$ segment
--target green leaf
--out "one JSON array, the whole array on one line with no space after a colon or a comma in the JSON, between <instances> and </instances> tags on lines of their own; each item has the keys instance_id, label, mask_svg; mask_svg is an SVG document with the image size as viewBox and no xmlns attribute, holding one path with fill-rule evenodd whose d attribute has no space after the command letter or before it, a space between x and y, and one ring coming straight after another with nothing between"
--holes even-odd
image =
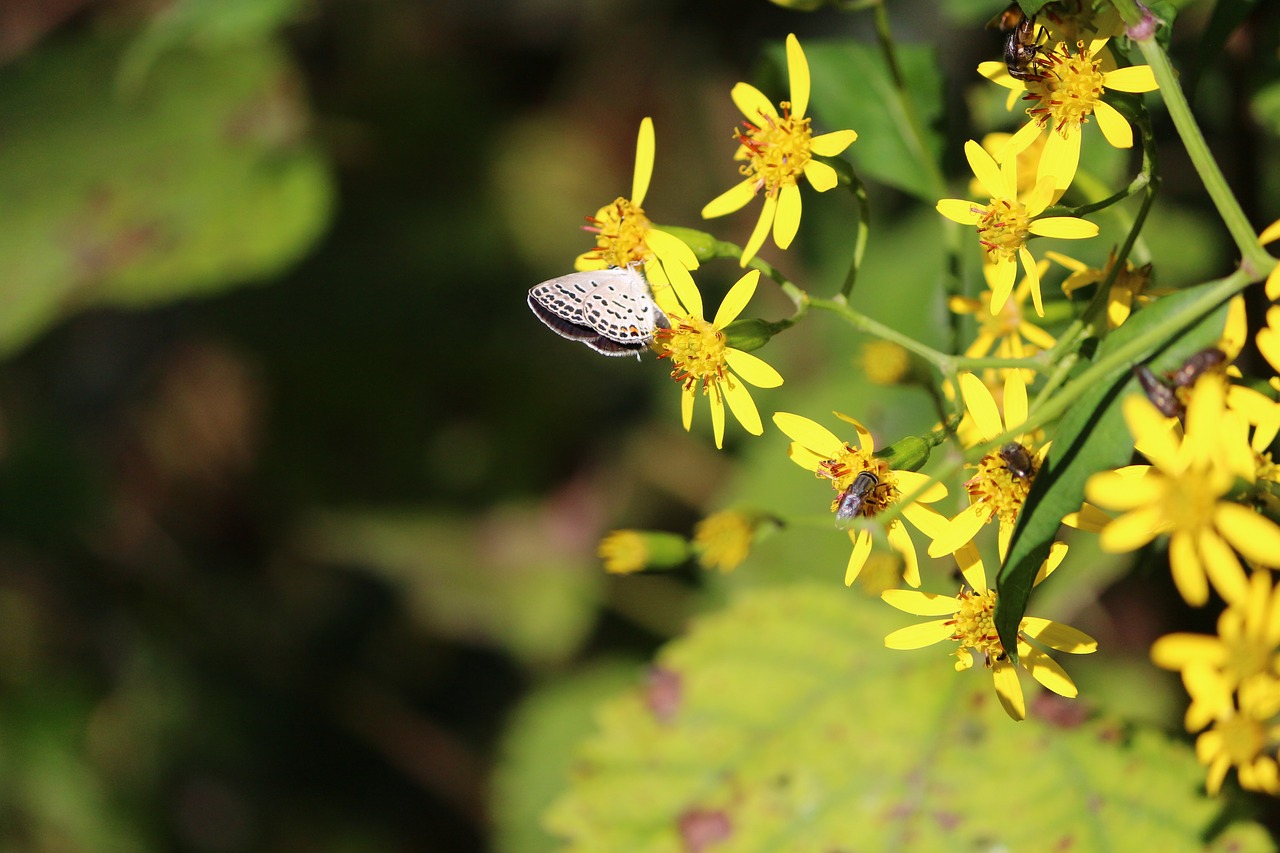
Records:
<instances>
[{"instance_id":1,"label":"green leaf","mask_svg":"<svg viewBox=\"0 0 1280 853\"><path fill-rule=\"evenodd\" d=\"M500 762L493 776L491 806L495 828L494 849L500 853L536 853L560 850L557 841L541 825L540 817L568 782L573 760L572 747L592 731L594 724L593 706L635 684L640 666L636 661L600 662L542 687L527 697L509 720L500 749Z\"/></svg>"},{"instance_id":2,"label":"green leaf","mask_svg":"<svg viewBox=\"0 0 1280 853\"><path fill-rule=\"evenodd\" d=\"M0 286L0 354L14 350L72 311L93 304L152 304L262 279L293 263L316 239L328 221L332 188L324 161L306 139L307 112L293 68L279 47L262 41L208 53L175 50L162 56L137 92L121 93L112 84L122 54L119 43L90 40L45 50L0 76L0 114L7 116L0 154L0 257L5 258L5 274Z\"/></svg>"},{"instance_id":3,"label":"green leaf","mask_svg":"<svg viewBox=\"0 0 1280 853\"><path fill-rule=\"evenodd\" d=\"M954 671L946 644L904 653L883 648L883 635L915 619L831 584L770 589L742 596L729 610L700 620L689 635L660 651L656 671L666 689L655 696L653 679L597 708L598 730L576 750L572 784L547 813L546 824L568 851L739 851L1126 850L1199 851L1220 807L1198 793L1204 776L1188 746L1144 729L1124 738L1113 723L1097 721L1059 729L1035 716L1016 724L1000 709L986 670ZM1247 824L1231 835L1252 850L1270 849L1264 833Z\"/></svg>"},{"instance_id":4,"label":"green leaf","mask_svg":"<svg viewBox=\"0 0 1280 853\"><path fill-rule=\"evenodd\" d=\"M413 621L434 633L466 642L503 648L528 665L544 665L563 661L578 649L593 624L604 575L593 553L571 554L546 517L533 511L503 509L481 518L466 520L416 511L320 513L301 532L298 545L303 554L319 561L358 566L385 580L400 592Z\"/></svg>"},{"instance_id":5,"label":"green leaf","mask_svg":"<svg viewBox=\"0 0 1280 853\"><path fill-rule=\"evenodd\" d=\"M937 174L942 138L933 128L942 116L942 83L936 55L930 47L899 44L897 54L914 109L922 125L923 140L912 132L908 108L899 89L895 86L879 51L869 45L844 42L804 42L812 79L811 113L815 116L816 131L852 128L860 136L847 151L861 176L870 177L934 203L938 189L929 176Z\"/></svg>"},{"instance_id":6,"label":"green leaf","mask_svg":"<svg viewBox=\"0 0 1280 853\"><path fill-rule=\"evenodd\" d=\"M999 596L994 620L1004 646L1016 660L1016 634L1041 564L1047 557L1064 516L1081 508L1086 480L1094 473L1128 464L1135 446L1122 416L1120 402L1126 395L1143 392L1131 370L1132 364L1147 362L1156 372L1175 370L1192 354L1217 342L1221 337L1226 310L1224 303L1164 344L1138 356L1131 364L1118 365L1110 375L1100 380L1075 403L1054 430L1052 451L1035 479L1021 511L997 585ZM1098 347L1095 363L1148 331L1168 325L1169 318L1186 304L1200 298L1208 284L1166 296L1134 314Z\"/></svg>"}]
</instances>

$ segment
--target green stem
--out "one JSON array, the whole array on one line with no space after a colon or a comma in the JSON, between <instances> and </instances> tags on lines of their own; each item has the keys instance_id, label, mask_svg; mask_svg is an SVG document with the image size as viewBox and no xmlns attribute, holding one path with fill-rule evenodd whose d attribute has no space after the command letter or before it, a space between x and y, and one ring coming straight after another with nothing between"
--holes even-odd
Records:
<instances>
[{"instance_id":1,"label":"green stem","mask_svg":"<svg viewBox=\"0 0 1280 853\"><path fill-rule=\"evenodd\" d=\"M809 297L810 305L814 308L830 312L842 318L857 330L899 345L929 362L945 375L952 376L959 369L975 370L989 368L1026 368L1038 366L1038 359L1032 358L1017 359L1001 358L973 358L949 355L920 342L853 309L840 297L829 299Z\"/></svg>"},{"instance_id":2,"label":"green stem","mask_svg":"<svg viewBox=\"0 0 1280 853\"><path fill-rule=\"evenodd\" d=\"M1275 264L1275 260L1265 253L1258 244L1256 234L1227 183L1196 122L1168 56L1152 34L1134 41L1152 71L1171 118L1190 159L1242 257L1242 264L1251 269L1252 274L1259 277ZM1146 23L1144 11L1134 0L1114 0L1114 5L1130 28Z\"/></svg>"},{"instance_id":3,"label":"green stem","mask_svg":"<svg viewBox=\"0 0 1280 853\"><path fill-rule=\"evenodd\" d=\"M870 205L865 186L855 172L849 169L850 190L859 204L859 218L850 267L843 283L840 293L847 300L853 291L864 256L870 228Z\"/></svg>"}]
</instances>

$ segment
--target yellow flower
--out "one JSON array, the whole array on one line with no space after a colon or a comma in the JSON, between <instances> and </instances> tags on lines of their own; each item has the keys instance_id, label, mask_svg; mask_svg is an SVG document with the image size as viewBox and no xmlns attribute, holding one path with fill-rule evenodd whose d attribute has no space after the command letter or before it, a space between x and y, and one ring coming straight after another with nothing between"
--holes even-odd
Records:
<instances>
[{"instance_id":1,"label":"yellow flower","mask_svg":"<svg viewBox=\"0 0 1280 853\"><path fill-rule=\"evenodd\" d=\"M1151 649L1151 659L1159 667L1182 672L1192 701L1186 712L1185 725L1189 732L1198 732L1214 719L1232 713L1231 693L1247 682L1260 677L1275 677L1280 672L1280 594L1272 587L1269 571L1254 571L1250 578L1247 590L1238 600L1229 604L1218 617L1218 636L1187 633L1170 634L1157 639Z\"/></svg>"},{"instance_id":2,"label":"yellow flower","mask_svg":"<svg viewBox=\"0 0 1280 853\"><path fill-rule=\"evenodd\" d=\"M1053 336L1027 320L1024 311L1025 302L1031 293L1031 278L1025 275L1001 309L991 310L993 295L991 290L984 291L976 298L953 296L948 304L950 310L957 314L972 314L979 325L978 335L963 354L970 358L980 358L990 355L998 358L1021 359L1051 348L1055 342ZM989 282L994 281L996 269L994 265L984 263L983 270ZM1037 278L1042 277L1049 265L1047 261L1041 261L1036 266ZM1022 371L1024 380L1029 380L1034 372L1029 369ZM1008 370L1000 370L1001 375L1007 374Z\"/></svg>"},{"instance_id":3,"label":"yellow flower","mask_svg":"<svg viewBox=\"0 0 1280 853\"><path fill-rule=\"evenodd\" d=\"M776 370L755 355L729 346L724 330L747 305L758 283L759 270L750 270L739 279L726 295L712 321L704 319L701 295L695 285L687 293L676 291L682 305L665 310L671 328L658 330L654 340L660 349L659 358L668 358L672 364L671 377L682 385L682 420L685 430L691 429L694 404L699 391L709 399L716 448L723 446L726 403L739 423L749 432L756 435L763 434L763 425L755 404L745 384L768 389L779 386L784 381Z\"/></svg>"},{"instance_id":4,"label":"yellow flower","mask_svg":"<svg viewBox=\"0 0 1280 853\"><path fill-rule=\"evenodd\" d=\"M1280 374L1280 306L1273 305L1267 310L1267 326L1259 331L1256 338L1258 348L1273 369ZM1265 291L1267 298L1273 302L1280 298L1280 262L1271 269L1266 280ZM1264 246L1280 238L1280 219L1265 228L1259 236L1259 244Z\"/></svg>"},{"instance_id":5,"label":"yellow flower","mask_svg":"<svg viewBox=\"0 0 1280 853\"><path fill-rule=\"evenodd\" d=\"M831 512L839 513L850 511L855 518L873 518L903 497L928 486L930 477L906 470L891 470L884 460L874 455L874 442L869 432L855 420L842 415L841 419L855 426L860 446L855 449L821 425L805 417L784 412L773 414L774 424L792 440L788 453L793 462L829 481L836 496L831 505ZM946 520L942 515L924 505L944 498L948 494L944 485L936 482L902 509L902 516L931 538ZM905 559L904 578L912 587L920 586L919 564L914 544L905 526L896 518L886 531L889 544ZM845 583L848 587L856 580L871 553L873 538L870 529L851 529L847 530L854 547L846 569ZM856 509L851 500L857 491Z\"/></svg>"},{"instance_id":6,"label":"yellow flower","mask_svg":"<svg viewBox=\"0 0 1280 853\"><path fill-rule=\"evenodd\" d=\"M655 139L652 120L646 116L641 123L638 137L631 198L620 197L599 209L583 229L596 235L596 247L575 259L575 269L582 271L641 263L657 304L665 310L672 303L666 285L671 284L680 295L694 288L690 271L698 268L699 263L693 251L677 237L655 226L649 219L642 206L648 191L654 163Z\"/></svg>"},{"instance_id":7,"label":"yellow flower","mask_svg":"<svg viewBox=\"0 0 1280 853\"><path fill-rule=\"evenodd\" d=\"M1280 713L1280 682L1273 678L1252 680L1241 686L1237 698L1238 707L1218 718L1211 729L1202 733L1196 740L1196 754L1200 763L1207 766L1206 789L1210 795L1217 795L1228 770L1235 766L1241 788L1280 795L1280 769L1275 756L1280 745L1280 727L1276 721Z\"/></svg>"},{"instance_id":8,"label":"yellow flower","mask_svg":"<svg viewBox=\"0 0 1280 853\"><path fill-rule=\"evenodd\" d=\"M1030 193L1034 188L1046 137L1039 136L1023 149L1012 152L1017 158L1017 168L1018 184L1016 188L1018 194ZM982 148L998 162L1004 159L1009 143L1013 141L1013 134L1005 132L987 133L981 141ZM976 177L970 182L968 193L973 196L980 196L985 191Z\"/></svg>"},{"instance_id":9,"label":"yellow flower","mask_svg":"<svg viewBox=\"0 0 1280 853\"><path fill-rule=\"evenodd\" d=\"M791 100L782 102L777 109L760 91L748 84L740 82L732 90L731 97L746 118L743 128L734 132L739 145L734 159L745 161L739 170L745 179L706 205L702 211L703 218L715 218L741 209L763 190L765 197L759 219L744 249L740 263L744 266L755 256L771 228L775 245L784 250L789 247L799 227L802 205L798 182L802 175L817 192L824 192L836 186L838 178L832 167L813 159L811 155L836 156L856 140L857 133L846 129L813 137L806 114L810 90L810 76L807 61L796 37L790 34L786 41Z\"/></svg>"},{"instance_id":10,"label":"yellow flower","mask_svg":"<svg viewBox=\"0 0 1280 853\"><path fill-rule=\"evenodd\" d=\"M928 552L930 556L937 557L954 552L971 541L984 526L994 519L999 519L999 554L1004 557L1022 506L1049 448L1047 443L1037 448L1029 435L1017 435L995 451L984 456L978 464L976 474L964 484L970 499L970 506L952 519L934 538ZM1026 422L1028 404L1025 384L1019 371L1010 371L1005 378L1003 398L1004 419L992 394L978 377L970 373L960 374L959 381L967 412L974 422L983 444L1020 427Z\"/></svg>"},{"instance_id":11,"label":"yellow flower","mask_svg":"<svg viewBox=\"0 0 1280 853\"><path fill-rule=\"evenodd\" d=\"M988 587L984 568L976 548L970 544L959 549L955 555L967 585L955 597L910 590L887 590L881 594L883 600L901 611L919 616L941 616L946 618L895 630L884 639L887 648L903 650L916 649L948 640L958 643L955 667L958 672L973 667L975 653L983 658L985 667L991 670L997 695L1006 712L1015 720L1025 719L1025 702L1016 671L999 639L993 622L998 593ZM1071 654L1087 654L1096 650L1097 644L1093 638L1071 627L1043 618L1024 616L1019 624L1018 639L1019 664L1046 688L1064 697L1074 698L1078 692L1070 677L1040 646ZM1037 585L1060 564L1066 552L1065 544L1056 542L1034 581Z\"/></svg>"},{"instance_id":12,"label":"yellow flower","mask_svg":"<svg viewBox=\"0 0 1280 853\"><path fill-rule=\"evenodd\" d=\"M894 385L902 382L911 375L912 363L910 353L899 344L889 341L874 340L863 345L859 359L860 367L868 382L878 385Z\"/></svg>"},{"instance_id":13,"label":"yellow flower","mask_svg":"<svg viewBox=\"0 0 1280 853\"><path fill-rule=\"evenodd\" d=\"M983 62L978 69L980 74L1016 93L1026 91L1025 99L1037 102L1026 110L1032 120L1015 134L1010 146L1018 150L1034 141L1045 127L1050 127L1050 135L1042 154L1038 177L1052 176L1055 200L1070 186L1078 166L1082 126L1094 114L1106 140L1115 148L1131 148L1133 143L1132 130L1124 117L1102 98L1107 89L1133 93L1149 92L1159 88L1150 67L1145 65L1116 69L1109 53L1103 51L1110 37L1104 35L1089 42L1077 41L1074 56L1068 44L1059 44L1038 55L1039 73L1024 81L1009 75L1004 62Z\"/></svg>"},{"instance_id":14,"label":"yellow flower","mask_svg":"<svg viewBox=\"0 0 1280 853\"><path fill-rule=\"evenodd\" d=\"M1007 155L1000 164L971 139L965 146L966 157L975 175L990 197L989 204L983 205L961 199L943 199L935 206L942 215L961 224L975 226L988 263L995 264L995 279L992 285L991 312L996 313L1002 309L1014 286L1018 258L1030 282L1033 301L1038 315L1044 315L1036 263L1025 244L1032 235L1081 240L1098 234L1097 225L1075 217L1049 217L1036 219L1051 202L1054 182L1048 177L1040 177L1034 190L1020 198L1016 189L1018 185L1016 157Z\"/></svg>"},{"instance_id":15,"label":"yellow flower","mask_svg":"<svg viewBox=\"0 0 1280 853\"><path fill-rule=\"evenodd\" d=\"M602 539L598 547L598 556L602 559L606 571L615 574L629 574L648 569L668 569L682 564L688 557L689 549L687 540L679 535L655 531L643 531L624 529L613 531Z\"/></svg>"},{"instance_id":16,"label":"yellow flower","mask_svg":"<svg viewBox=\"0 0 1280 853\"><path fill-rule=\"evenodd\" d=\"M708 569L716 568L725 573L732 571L745 560L749 554L755 531L755 519L743 513L725 510L708 516L697 523L693 538L693 548L701 565Z\"/></svg>"},{"instance_id":17,"label":"yellow flower","mask_svg":"<svg viewBox=\"0 0 1280 853\"><path fill-rule=\"evenodd\" d=\"M1238 450L1221 446L1235 444L1244 437L1230 424L1239 417L1223 420L1221 394L1212 395L1213 383L1198 383L1187 409L1187 432L1181 437L1147 399L1136 394L1122 401L1124 415L1137 447L1154 465L1132 466L1094 475L1086 484L1086 496L1092 504L1125 512L1104 527L1100 535L1101 549L1112 554L1136 550L1163 534L1169 534L1169 559L1175 585L1187 603L1198 607L1207 602L1209 583L1230 603L1246 593L1247 580L1234 550L1260 565L1275 565L1280 559L1280 527L1248 508L1223 498L1235 487L1236 467L1221 461L1239 454Z\"/></svg>"},{"instance_id":18,"label":"yellow flower","mask_svg":"<svg viewBox=\"0 0 1280 853\"><path fill-rule=\"evenodd\" d=\"M1144 305L1150 303L1157 294L1147 290L1151 277L1152 265L1148 263L1138 268L1126 258L1125 268L1117 273L1108 292L1107 301L1108 328L1116 328L1127 319L1134 305ZM1053 251L1046 252L1046 257L1066 267L1072 271L1062 285L1063 293L1069 296L1077 290L1106 281L1117 259L1113 249L1104 268L1092 268L1082 262Z\"/></svg>"}]
</instances>

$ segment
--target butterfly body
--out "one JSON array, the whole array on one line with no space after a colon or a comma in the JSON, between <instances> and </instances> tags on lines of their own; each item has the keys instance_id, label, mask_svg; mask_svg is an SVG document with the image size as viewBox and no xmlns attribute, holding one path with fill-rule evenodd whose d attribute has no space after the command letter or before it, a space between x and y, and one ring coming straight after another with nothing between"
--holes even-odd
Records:
<instances>
[{"instance_id":1,"label":"butterfly body","mask_svg":"<svg viewBox=\"0 0 1280 853\"><path fill-rule=\"evenodd\" d=\"M656 330L670 327L667 318L654 301L647 282L634 266L577 272L551 279L533 287L528 293L528 302L535 315L553 331L565 338L582 342L595 351L610 356L638 355L652 341Z\"/></svg>"}]
</instances>

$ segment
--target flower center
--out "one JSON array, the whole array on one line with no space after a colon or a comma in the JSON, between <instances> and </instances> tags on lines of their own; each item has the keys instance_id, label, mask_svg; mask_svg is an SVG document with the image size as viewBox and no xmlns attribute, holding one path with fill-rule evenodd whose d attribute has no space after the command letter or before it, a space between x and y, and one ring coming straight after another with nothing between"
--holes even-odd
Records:
<instances>
[{"instance_id":1,"label":"flower center","mask_svg":"<svg viewBox=\"0 0 1280 853\"><path fill-rule=\"evenodd\" d=\"M1093 111L1104 90L1103 73L1099 62L1085 53L1084 42L1077 42L1077 55L1073 57L1066 44L1042 57L1042 72L1037 79L1027 81L1028 99L1038 101L1038 105L1026 110L1042 126L1052 118L1054 128L1064 136L1077 131Z\"/></svg>"},{"instance_id":2,"label":"flower center","mask_svg":"<svg viewBox=\"0 0 1280 853\"><path fill-rule=\"evenodd\" d=\"M1218 497L1224 492L1214 487L1211 477L1193 467L1177 478L1168 478L1161 505L1163 518L1167 520L1171 530L1196 531L1212 524L1213 514Z\"/></svg>"},{"instance_id":3,"label":"flower center","mask_svg":"<svg viewBox=\"0 0 1280 853\"><path fill-rule=\"evenodd\" d=\"M859 449L855 449L846 444L843 452L836 458L821 462L816 473L818 477L830 480L837 494L831 505L831 511L835 513L839 509L844 493L863 472L874 475L875 483L862 495L857 515L871 518L885 509L900 497L900 493L885 461Z\"/></svg>"},{"instance_id":4,"label":"flower center","mask_svg":"<svg viewBox=\"0 0 1280 853\"><path fill-rule=\"evenodd\" d=\"M811 157L810 152L811 131L809 118L795 118L790 115L790 103L785 101L780 104L782 115L779 119L762 113L762 123L758 125L743 121L743 129L735 130L735 135L742 147L748 162L738 168L742 175L756 178L756 191L764 190L772 197L784 186L794 185Z\"/></svg>"},{"instance_id":5,"label":"flower center","mask_svg":"<svg viewBox=\"0 0 1280 853\"><path fill-rule=\"evenodd\" d=\"M1229 718L1217 721L1214 727L1222 736L1223 751L1234 766L1243 766L1252 762L1266 747L1266 735L1264 725L1258 721L1237 713Z\"/></svg>"},{"instance_id":6,"label":"flower center","mask_svg":"<svg viewBox=\"0 0 1280 853\"><path fill-rule=\"evenodd\" d=\"M1014 259L1018 250L1025 244L1030 232L1031 219L1025 206L1021 202L1005 198L993 199L983 212L977 224L980 241L992 261L998 260L1009 261Z\"/></svg>"},{"instance_id":7,"label":"flower center","mask_svg":"<svg viewBox=\"0 0 1280 853\"><path fill-rule=\"evenodd\" d=\"M987 513L998 516L1001 521L1008 524L1015 523L1040 465L1036 458L1025 446L1012 441L998 452L983 457L974 476L964 484L970 496L972 503L985 505Z\"/></svg>"},{"instance_id":8,"label":"flower center","mask_svg":"<svg viewBox=\"0 0 1280 853\"><path fill-rule=\"evenodd\" d=\"M986 655L988 665L995 659L1003 655L1004 651L994 624L994 611L997 599L997 593L994 589L981 592L962 590L957 597L961 606L951 622L954 629L952 639L960 643L962 647L971 648Z\"/></svg>"},{"instance_id":9,"label":"flower center","mask_svg":"<svg viewBox=\"0 0 1280 853\"><path fill-rule=\"evenodd\" d=\"M593 216L587 218L588 225L583 226L583 230L596 234L597 250L591 254L612 266L623 267L631 263L642 262L652 254L644 239L651 224L643 209L625 198L619 197L612 203L603 207Z\"/></svg>"},{"instance_id":10,"label":"flower center","mask_svg":"<svg viewBox=\"0 0 1280 853\"><path fill-rule=\"evenodd\" d=\"M701 383L705 394L709 386L727 380L729 375L726 367L725 356L727 347L724 333L711 322L701 318L670 315L671 328L657 330L655 337L663 349L659 357L670 359L672 365L671 376L688 390Z\"/></svg>"}]
</instances>

